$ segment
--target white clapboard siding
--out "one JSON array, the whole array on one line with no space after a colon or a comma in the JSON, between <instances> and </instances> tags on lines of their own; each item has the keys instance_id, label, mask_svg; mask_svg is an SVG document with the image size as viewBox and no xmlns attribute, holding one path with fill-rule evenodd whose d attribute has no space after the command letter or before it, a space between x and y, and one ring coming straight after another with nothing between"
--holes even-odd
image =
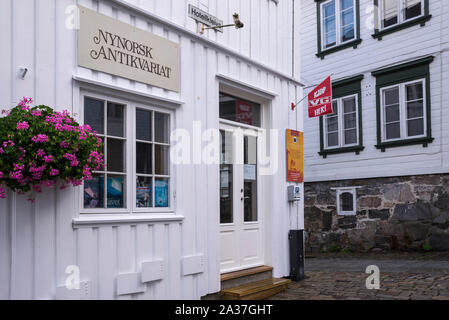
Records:
<instances>
[{"instance_id":1,"label":"white clapboard siding","mask_svg":"<svg viewBox=\"0 0 449 320\"><path fill-rule=\"evenodd\" d=\"M306 86L306 93L332 72L336 74L332 78L336 80L360 74L365 75L362 84L362 105L363 139L365 150L358 155L353 153L330 155L324 160L318 153L320 149L320 136L318 119L309 119L306 110L304 110L305 138L305 181L322 181L338 179L348 179L448 172L449 168L449 127L448 123L449 117L448 102L449 72L449 33L449 9L442 0L429 1L432 18L424 27L415 26L384 36L382 41L372 38L373 31L370 27L372 0L360 0L360 27L362 43L355 49L350 48L325 56L324 61L317 57L317 31L316 2L312 0L301 1L301 26L299 31L301 40L301 77ZM434 62L430 65L431 109L432 135L435 140L426 149L419 145L386 149L384 153L374 147L377 143L375 78L370 75L372 71L393 65L415 60L430 55L436 56Z\"/></svg>"},{"instance_id":2,"label":"white clapboard siding","mask_svg":"<svg viewBox=\"0 0 449 320\"><path fill-rule=\"evenodd\" d=\"M293 64L292 31L291 27L293 4L289 1L256 0L202 1L210 12L227 23L232 22L232 14L237 11L245 25L243 29L228 28L222 33L208 30L202 37L196 34L196 23L186 15L188 3L199 6L199 1L177 0L38 0L3 0L0 15L2 23L1 37L4 45L0 53L0 107L14 107L23 95L33 97L36 103L50 105L59 110L68 109L79 116L81 110L78 82L73 80L74 76L159 97L184 102L175 110L173 120L176 128L186 129L192 136L195 121L200 121L203 129L219 127L218 97L219 83L215 75L219 74L277 94L270 106L270 127L279 130L277 144L281 151L285 147L285 126L301 129L303 116L299 108L294 112L289 111L290 103L303 95L298 81L292 81ZM26 197L7 192L7 199L0 200L0 299L53 299L65 297L81 299L195 299L220 290L219 253L219 165L184 164L174 167L173 178L175 214L184 217L182 221L116 223L73 226L72 220L80 217L79 188L47 189L36 197L35 203L28 202ZM76 3L181 44L181 92L177 93L104 73L77 67L76 32L66 27L67 9ZM289 275L287 235L290 228L291 214L285 195L285 155L284 151L274 153L278 158L278 173L265 177L269 196L264 201L267 216L266 263L272 265L276 276ZM63 291L71 266L79 266L83 290L77 293ZM143 263L159 266L158 279L139 284ZM182 274L183 257L195 257L187 275ZM26 66L29 70L25 79L18 79L18 66ZM118 277L123 291L136 289L135 293L118 295ZM294 3L297 18L301 4ZM295 57L300 52L298 43L295 47ZM294 75L299 79L299 71L295 68Z\"/></svg>"}]
</instances>

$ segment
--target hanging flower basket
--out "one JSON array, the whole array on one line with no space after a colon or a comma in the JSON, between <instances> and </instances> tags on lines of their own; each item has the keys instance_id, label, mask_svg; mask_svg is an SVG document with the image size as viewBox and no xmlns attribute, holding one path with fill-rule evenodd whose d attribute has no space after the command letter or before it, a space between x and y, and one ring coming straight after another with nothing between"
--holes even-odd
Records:
<instances>
[{"instance_id":1,"label":"hanging flower basket","mask_svg":"<svg viewBox=\"0 0 449 320\"><path fill-rule=\"evenodd\" d=\"M88 125L80 126L70 115L68 111L57 112L51 108L43 105L31 107L32 98L23 98L18 106L8 111L1 111L6 116L0 117L0 198L6 198L4 187L9 187L12 191L23 194L30 191L41 192L43 186L51 187L62 181L62 189L67 183L76 186L81 185L83 180L91 180L92 171L102 169L104 165L102 150L102 141Z\"/></svg>"}]
</instances>

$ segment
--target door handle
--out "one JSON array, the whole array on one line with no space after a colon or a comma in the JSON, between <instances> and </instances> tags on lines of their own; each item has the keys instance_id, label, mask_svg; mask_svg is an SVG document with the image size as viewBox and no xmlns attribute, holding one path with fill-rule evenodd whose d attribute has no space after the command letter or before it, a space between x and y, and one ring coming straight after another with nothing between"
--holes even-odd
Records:
<instances>
[{"instance_id":1,"label":"door handle","mask_svg":"<svg viewBox=\"0 0 449 320\"><path fill-rule=\"evenodd\" d=\"M246 197L242 197L241 199L242 201L246 199L250 199L252 198L248 196Z\"/></svg>"}]
</instances>

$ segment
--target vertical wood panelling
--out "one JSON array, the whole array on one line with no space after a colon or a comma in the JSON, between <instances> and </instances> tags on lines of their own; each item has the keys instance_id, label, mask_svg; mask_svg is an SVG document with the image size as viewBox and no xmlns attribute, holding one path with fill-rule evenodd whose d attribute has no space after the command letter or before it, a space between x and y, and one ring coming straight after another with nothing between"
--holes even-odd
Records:
<instances>
[{"instance_id":1,"label":"vertical wood panelling","mask_svg":"<svg viewBox=\"0 0 449 320\"><path fill-rule=\"evenodd\" d=\"M117 228L117 253L118 269L118 273L128 273L135 272L135 247L133 229L136 227L127 225L124 225ZM131 295L124 295L117 297L120 299L131 299Z\"/></svg>"},{"instance_id":2,"label":"vertical wood panelling","mask_svg":"<svg viewBox=\"0 0 449 320\"><path fill-rule=\"evenodd\" d=\"M13 239L15 243L14 251L12 252L14 261L12 276L11 299L34 299L34 264L35 260L34 243L34 213L33 205L28 200L28 195L17 196L15 218L15 222L12 224L16 227L11 230Z\"/></svg>"},{"instance_id":3,"label":"vertical wood panelling","mask_svg":"<svg viewBox=\"0 0 449 320\"><path fill-rule=\"evenodd\" d=\"M11 209L12 209L10 204L12 195L11 192L7 192L7 199L0 199L0 281L1 285L0 294L0 299L3 300L9 299L10 289L11 265L11 258L10 254L12 249L11 236L11 222L10 218L12 214Z\"/></svg>"},{"instance_id":4,"label":"vertical wood panelling","mask_svg":"<svg viewBox=\"0 0 449 320\"><path fill-rule=\"evenodd\" d=\"M116 294L115 279L117 274L116 273L117 266L115 256L116 250L113 233L113 228L108 226L99 228L98 235L98 248L100 248L98 255L98 264L97 268L98 278L97 285L98 295L97 299L105 299L107 300L115 298Z\"/></svg>"},{"instance_id":5,"label":"vertical wood panelling","mask_svg":"<svg viewBox=\"0 0 449 320\"><path fill-rule=\"evenodd\" d=\"M136 252L136 261L137 271L141 273L141 264L144 262L148 262L153 261L153 248L152 237L153 227L146 224L140 224L136 226L136 236L135 241L137 249ZM152 287L152 283L146 283L147 291L143 293L138 296L138 299L154 299Z\"/></svg>"}]
</instances>

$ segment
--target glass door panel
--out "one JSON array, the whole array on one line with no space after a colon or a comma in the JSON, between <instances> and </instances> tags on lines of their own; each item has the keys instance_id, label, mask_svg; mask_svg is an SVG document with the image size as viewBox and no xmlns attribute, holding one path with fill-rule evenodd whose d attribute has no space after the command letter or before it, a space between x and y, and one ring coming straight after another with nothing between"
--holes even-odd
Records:
<instances>
[{"instance_id":1,"label":"glass door panel","mask_svg":"<svg viewBox=\"0 0 449 320\"><path fill-rule=\"evenodd\" d=\"M252 136L244 136L244 196L244 222L254 222L258 221L257 206L257 138Z\"/></svg>"},{"instance_id":2,"label":"glass door panel","mask_svg":"<svg viewBox=\"0 0 449 320\"><path fill-rule=\"evenodd\" d=\"M232 132L220 130L221 136L221 151L220 174L220 223L223 224L229 223L233 223L233 162L232 164L233 155L232 151L233 147L233 141L232 143L233 136Z\"/></svg>"}]
</instances>

